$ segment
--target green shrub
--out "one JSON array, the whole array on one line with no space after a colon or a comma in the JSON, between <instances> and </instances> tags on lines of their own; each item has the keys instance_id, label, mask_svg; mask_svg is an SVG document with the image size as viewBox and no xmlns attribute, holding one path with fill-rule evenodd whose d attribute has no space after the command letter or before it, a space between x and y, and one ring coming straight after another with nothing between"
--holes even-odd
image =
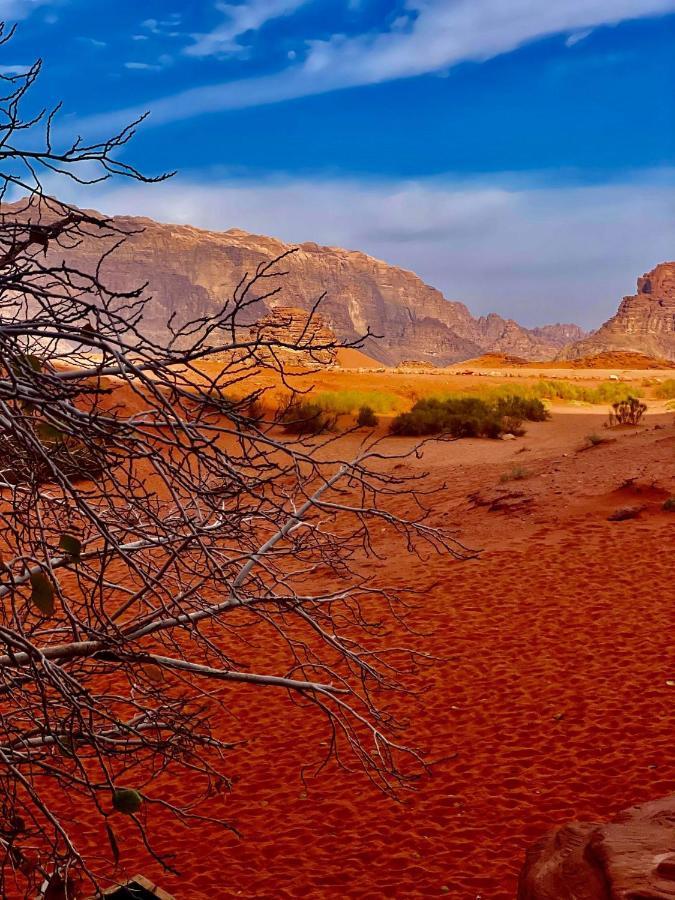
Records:
<instances>
[{"instance_id":1,"label":"green shrub","mask_svg":"<svg viewBox=\"0 0 675 900\"><path fill-rule=\"evenodd\" d=\"M654 391L654 396L657 398L666 400L675 399L675 379L667 379L656 387Z\"/></svg>"},{"instance_id":2,"label":"green shrub","mask_svg":"<svg viewBox=\"0 0 675 900\"><path fill-rule=\"evenodd\" d=\"M543 403L540 398L529 398L524 396L512 395L497 398L495 405L495 409L498 414L502 416L517 420L538 421L545 421L550 418L550 414Z\"/></svg>"},{"instance_id":3,"label":"green shrub","mask_svg":"<svg viewBox=\"0 0 675 900\"><path fill-rule=\"evenodd\" d=\"M394 419L390 428L392 435L425 436L443 433L456 438L481 437L496 439L505 433L524 434L522 424L524 417L539 421L549 416L540 401L522 401L518 398L506 396L490 402L475 396L451 395L443 399L436 397L419 400L408 413L401 414Z\"/></svg>"},{"instance_id":4,"label":"green shrub","mask_svg":"<svg viewBox=\"0 0 675 900\"><path fill-rule=\"evenodd\" d=\"M664 511L675 512L675 497L669 497L663 502L662 507Z\"/></svg>"},{"instance_id":5,"label":"green shrub","mask_svg":"<svg viewBox=\"0 0 675 900\"><path fill-rule=\"evenodd\" d=\"M293 399L280 414L279 421L283 424L285 432L302 436L316 434L332 430L336 424L337 416L333 414L328 413L316 403Z\"/></svg>"},{"instance_id":6,"label":"green shrub","mask_svg":"<svg viewBox=\"0 0 675 900\"><path fill-rule=\"evenodd\" d=\"M365 405L360 408L358 413L356 422L358 427L364 427L373 428L378 426L378 419L373 410L370 406Z\"/></svg>"}]
</instances>

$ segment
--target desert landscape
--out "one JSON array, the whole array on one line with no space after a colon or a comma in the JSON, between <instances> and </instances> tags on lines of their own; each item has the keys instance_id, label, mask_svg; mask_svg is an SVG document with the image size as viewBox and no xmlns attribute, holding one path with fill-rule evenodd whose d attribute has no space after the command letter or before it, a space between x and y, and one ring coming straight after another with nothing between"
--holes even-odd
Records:
<instances>
[{"instance_id":1,"label":"desert landscape","mask_svg":"<svg viewBox=\"0 0 675 900\"><path fill-rule=\"evenodd\" d=\"M169 855L176 877L148 864L142 846L126 845L128 871L141 871L177 897L356 897L444 896L498 900L514 898L526 848L551 828L575 820L604 821L625 807L670 793L675 775L670 718L673 686L669 635L673 624L672 563L675 429L671 402L647 397L647 412L638 427L606 428L608 405L552 402L550 421L528 424L526 434L512 441L475 439L433 441L412 457L415 439L388 437L385 419L374 432L361 429L334 436L340 456L354 457L363 441L377 436L386 466L423 476L423 489L432 491L430 524L449 529L476 557L463 562L439 556L400 557L384 537L373 536L374 555L357 562L405 594L411 587L409 631L391 632L392 640L418 644L432 659L408 684L410 691L393 708L408 721L405 741L424 748L425 773L394 803L361 778L330 765L317 775L326 741L315 741L322 721L278 696L260 705L256 688L240 690L227 702L228 716L223 725L228 740L243 740L245 751L231 760L232 793L210 802L219 810L223 801L241 839L204 825L183 830L172 823L153 822L150 832L155 847ZM362 392L388 388L402 401L444 388L468 393L489 384L510 387L513 378L579 378L587 388L606 383L618 370L575 369L475 370L472 375L362 371L369 360L355 351L338 352L350 367L295 374L305 389ZM622 383L648 394L674 376L675 369L621 371ZM272 660L279 651L271 635L250 646L254 658ZM163 785L175 799L190 793L190 784L180 777ZM96 829L82 834L94 849L106 837Z\"/></svg>"},{"instance_id":2,"label":"desert landscape","mask_svg":"<svg viewBox=\"0 0 675 900\"><path fill-rule=\"evenodd\" d=\"M548 4L442 0L329 3L300 0L144 4L120 0L113 18L78 0L0 0L0 271L0 896L9 900L413 900L664 900L675 895L675 655L675 273L667 81L675 0Z\"/></svg>"}]
</instances>

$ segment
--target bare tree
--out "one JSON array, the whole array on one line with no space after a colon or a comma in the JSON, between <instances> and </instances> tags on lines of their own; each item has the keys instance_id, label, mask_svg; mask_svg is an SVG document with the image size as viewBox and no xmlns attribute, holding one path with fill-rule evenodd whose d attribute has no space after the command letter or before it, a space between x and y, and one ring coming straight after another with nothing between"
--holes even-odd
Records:
<instances>
[{"instance_id":1,"label":"bare tree","mask_svg":"<svg viewBox=\"0 0 675 900\"><path fill-rule=\"evenodd\" d=\"M243 684L278 689L324 714L330 738L327 755L348 768L355 762L382 790L393 791L405 780L399 755L411 753L376 699L383 689L398 690L403 674L418 663L415 653L388 646L386 620L402 619L406 605L370 577L360 561L377 552L371 541L372 523L411 552L438 551L462 556L464 549L427 523L424 496L413 479L393 474L377 443L364 441L355 459L342 460L339 438L331 434L291 440L261 407L262 391L249 386L252 374L271 367L284 379L282 351L305 346L302 336L289 347L239 327L252 308L280 290L284 259L266 262L241 283L216 316L168 324L165 342L144 334L145 286L122 292L107 285L102 266L125 236L114 221L51 199L44 193L45 173L93 184L112 175L151 181L119 158L138 122L105 142L58 144L53 136L54 111L24 118L21 107L40 70L39 62L27 74L1 77L0 135L0 551L0 893L74 897L80 881L97 893L116 881L127 828L137 829L155 859L146 827L154 815L200 820L199 800L180 806L162 790L164 773L177 767L192 775L204 798L227 787L227 758L235 751L219 714ZM108 864L86 858L61 798L64 794L80 820L98 821L110 844ZM75 247L101 240L100 266L82 272L68 260ZM276 662L255 658L257 635L274 636ZM199 361L218 351L221 362L217 375L207 376Z\"/></svg>"}]
</instances>

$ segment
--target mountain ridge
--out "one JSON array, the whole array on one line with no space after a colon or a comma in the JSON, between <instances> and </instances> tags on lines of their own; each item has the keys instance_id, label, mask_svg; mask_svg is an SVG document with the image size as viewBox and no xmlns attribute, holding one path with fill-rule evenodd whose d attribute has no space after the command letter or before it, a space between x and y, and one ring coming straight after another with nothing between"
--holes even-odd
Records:
<instances>
[{"instance_id":1,"label":"mountain ridge","mask_svg":"<svg viewBox=\"0 0 675 900\"><path fill-rule=\"evenodd\" d=\"M495 313L475 318L463 302L451 300L409 270L389 264L359 250L323 246L310 241L292 245L277 238L254 234L237 228L217 232L188 225L158 222L151 218L125 215L109 217L114 226L128 235L125 241L105 262L101 272L113 289L128 290L147 281L151 297L146 308L145 326L151 337L161 337L172 312L178 320L214 314L246 273L252 274L261 262L267 262L293 250L283 265L285 273L279 294L259 303L253 311L260 319L279 306L312 310L319 296L326 294L319 309L340 341L354 341L369 331L379 338L366 338L362 350L382 363L393 365L410 358L443 366L491 351L506 353L530 359L552 359L565 345L586 335L577 325L546 325L532 330ZM68 250L73 264L91 271L96 267L104 244L92 239Z\"/></svg>"}]
</instances>

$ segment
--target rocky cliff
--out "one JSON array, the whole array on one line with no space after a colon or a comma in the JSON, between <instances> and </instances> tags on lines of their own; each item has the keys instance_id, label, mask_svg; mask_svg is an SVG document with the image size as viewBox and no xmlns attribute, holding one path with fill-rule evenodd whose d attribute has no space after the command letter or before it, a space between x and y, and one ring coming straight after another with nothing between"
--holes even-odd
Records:
<instances>
[{"instance_id":1,"label":"rocky cliff","mask_svg":"<svg viewBox=\"0 0 675 900\"><path fill-rule=\"evenodd\" d=\"M567 343L584 335L575 325L557 325L531 330L496 315L474 318L462 303L450 301L411 272L390 265L359 252L304 243L282 263L287 275L273 284L280 292L253 307L250 314L259 319L278 306L312 310L319 296L326 294L319 309L340 340L354 341L369 329L379 339L369 338L363 348L368 355L390 365L412 358L442 366L493 350L533 359L550 359ZM115 228L128 233L127 240L106 259L101 272L112 288L126 290L148 281L151 298L146 308L145 329L152 336L160 337L171 314L179 321L215 313L246 274L252 274L260 263L274 259L291 248L278 240L234 229L223 232L211 232L184 225L161 224L146 218L114 217ZM90 271L96 266L102 249L99 241L85 240L68 251L71 263ZM264 288L270 289L273 282L267 281Z\"/></svg>"},{"instance_id":2,"label":"rocky cliff","mask_svg":"<svg viewBox=\"0 0 675 900\"><path fill-rule=\"evenodd\" d=\"M560 359L573 359L606 351L635 351L652 357L675 360L675 261L661 264L638 279L636 294L624 298L619 307L617 314L588 336L561 350Z\"/></svg>"},{"instance_id":3,"label":"rocky cliff","mask_svg":"<svg viewBox=\"0 0 675 900\"><path fill-rule=\"evenodd\" d=\"M303 368L329 367L335 364L337 357L337 338L321 313L311 314L301 309L289 307L277 307L254 324L249 330L250 339L261 343L256 354L258 358L266 359L273 364L279 364L283 367L296 366Z\"/></svg>"}]
</instances>

